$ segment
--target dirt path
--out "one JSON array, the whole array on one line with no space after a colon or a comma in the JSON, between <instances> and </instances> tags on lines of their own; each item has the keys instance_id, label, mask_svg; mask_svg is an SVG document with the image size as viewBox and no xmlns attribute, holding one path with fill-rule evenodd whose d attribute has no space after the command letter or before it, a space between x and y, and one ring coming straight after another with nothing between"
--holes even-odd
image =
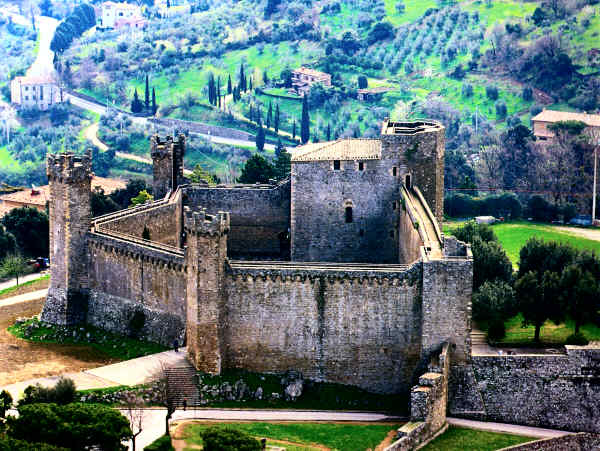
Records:
<instances>
[{"instance_id":1,"label":"dirt path","mask_svg":"<svg viewBox=\"0 0 600 451\"><path fill-rule=\"evenodd\" d=\"M553 227L553 230L556 230L585 238L596 241L600 241L600 229L595 228L593 229L580 228L576 227L559 226L557 227Z\"/></svg>"},{"instance_id":2,"label":"dirt path","mask_svg":"<svg viewBox=\"0 0 600 451\"><path fill-rule=\"evenodd\" d=\"M0 307L0 386L34 378L58 375L63 373L80 371L115 362L94 349L79 346L35 343L20 339L15 337L7 331L8 327L13 324L18 317L30 317L40 313L45 299L31 301Z\"/></svg>"}]
</instances>

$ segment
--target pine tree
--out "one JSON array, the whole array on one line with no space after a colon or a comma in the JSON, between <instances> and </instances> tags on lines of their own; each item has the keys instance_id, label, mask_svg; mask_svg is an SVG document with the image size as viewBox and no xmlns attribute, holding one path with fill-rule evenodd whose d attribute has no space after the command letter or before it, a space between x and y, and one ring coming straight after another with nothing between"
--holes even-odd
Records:
<instances>
[{"instance_id":1,"label":"pine tree","mask_svg":"<svg viewBox=\"0 0 600 451\"><path fill-rule=\"evenodd\" d=\"M157 109L156 96L154 86L152 89L152 115L156 115Z\"/></svg>"},{"instance_id":2,"label":"pine tree","mask_svg":"<svg viewBox=\"0 0 600 451\"><path fill-rule=\"evenodd\" d=\"M275 152L276 156L274 167L275 165L275 176L278 180L282 180L289 176L291 168L291 156L286 150L279 139L277 145Z\"/></svg>"},{"instance_id":3,"label":"pine tree","mask_svg":"<svg viewBox=\"0 0 600 451\"><path fill-rule=\"evenodd\" d=\"M293 123L292 131L293 139L297 138L296 137L296 121L294 118Z\"/></svg>"},{"instance_id":4,"label":"pine tree","mask_svg":"<svg viewBox=\"0 0 600 451\"><path fill-rule=\"evenodd\" d=\"M145 110L148 111L150 110L150 99L149 82L149 78L147 74L146 73L145 82L145 93L144 102Z\"/></svg>"},{"instance_id":5,"label":"pine tree","mask_svg":"<svg viewBox=\"0 0 600 451\"><path fill-rule=\"evenodd\" d=\"M232 76L228 75L227 93L229 95L233 94L232 93L232 86L231 77Z\"/></svg>"},{"instance_id":6,"label":"pine tree","mask_svg":"<svg viewBox=\"0 0 600 451\"><path fill-rule=\"evenodd\" d=\"M269 102L269 106L266 121L266 125L267 129L271 128L273 112L272 107L272 102Z\"/></svg>"},{"instance_id":7,"label":"pine tree","mask_svg":"<svg viewBox=\"0 0 600 451\"><path fill-rule=\"evenodd\" d=\"M256 138L256 147L259 152L263 152L264 148L265 140L265 131L264 129L261 121L259 121L258 126L258 130Z\"/></svg>"},{"instance_id":8,"label":"pine tree","mask_svg":"<svg viewBox=\"0 0 600 451\"><path fill-rule=\"evenodd\" d=\"M303 97L302 111L301 124L301 128L300 135L302 144L306 144L310 138L310 123L308 103L308 99L306 93Z\"/></svg>"},{"instance_id":9,"label":"pine tree","mask_svg":"<svg viewBox=\"0 0 600 451\"><path fill-rule=\"evenodd\" d=\"M279 129L280 113L279 104L276 104L275 114L274 119L274 128L276 133L278 133Z\"/></svg>"}]
</instances>

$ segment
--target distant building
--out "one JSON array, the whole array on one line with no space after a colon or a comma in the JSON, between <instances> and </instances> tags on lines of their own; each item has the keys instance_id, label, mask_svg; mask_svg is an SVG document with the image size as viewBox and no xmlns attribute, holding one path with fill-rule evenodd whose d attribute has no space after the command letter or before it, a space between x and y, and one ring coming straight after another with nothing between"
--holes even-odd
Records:
<instances>
[{"instance_id":1,"label":"distant building","mask_svg":"<svg viewBox=\"0 0 600 451\"><path fill-rule=\"evenodd\" d=\"M331 86L331 75L326 73L304 67L292 71L292 86L298 95L303 95L310 91L311 86L316 83L320 83L324 86L329 87Z\"/></svg>"},{"instance_id":2,"label":"distant building","mask_svg":"<svg viewBox=\"0 0 600 451\"><path fill-rule=\"evenodd\" d=\"M374 88L359 89L357 93L357 99L361 101L372 101L381 99L385 93L393 90L393 88L385 87L376 87Z\"/></svg>"},{"instance_id":3,"label":"distant building","mask_svg":"<svg viewBox=\"0 0 600 451\"><path fill-rule=\"evenodd\" d=\"M109 1L102 4L101 13L98 25L99 28L108 29L116 29L127 28L142 29L146 27L147 21L142 15L141 8L137 5L126 3L118 3Z\"/></svg>"},{"instance_id":4,"label":"distant building","mask_svg":"<svg viewBox=\"0 0 600 451\"><path fill-rule=\"evenodd\" d=\"M44 186L36 187L30 189L18 191L8 194L0 195L0 218L13 209L24 207L35 208L41 211L45 211L47 203L49 199L49 184ZM92 180L92 189L101 188L105 194L109 194L118 189L125 188L126 182L121 180L94 176Z\"/></svg>"},{"instance_id":5,"label":"distant building","mask_svg":"<svg viewBox=\"0 0 600 451\"><path fill-rule=\"evenodd\" d=\"M53 104L63 102L63 97L62 90L53 78L49 77L38 77L20 76L14 78L11 82L11 103L28 108L36 107L42 110L47 110Z\"/></svg>"},{"instance_id":6,"label":"distant building","mask_svg":"<svg viewBox=\"0 0 600 451\"><path fill-rule=\"evenodd\" d=\"M168 17L172 17L191 14L191 5L187 1L183 0L169 0L167 3L167 0L156 0L155 5L158 9L160 16L164 18ZM166 6L168 2L169 6Z\"/></svg>"},{"instance_id":7,"label":"distant building","mask_svg":"<svg viewBox=\"0 0 600 451\"><path fill-rule=\"evenodd\" d=\"M568 121L579 121L585 123L589 127L600 128L600 115L596 114L565 112L545 109L541 112L532 118L533 128L533 133L538 139L543 141L550 140L554 137L554 133L549 128L550 125L557 122Z\"/></svg>"}]
</instances>

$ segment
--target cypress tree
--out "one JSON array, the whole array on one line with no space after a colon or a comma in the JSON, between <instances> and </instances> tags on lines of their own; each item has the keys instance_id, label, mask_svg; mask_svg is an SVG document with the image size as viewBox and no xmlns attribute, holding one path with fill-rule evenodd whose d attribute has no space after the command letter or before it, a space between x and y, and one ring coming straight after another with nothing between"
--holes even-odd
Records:
<instances>
[{"instance_id":1,"label":"cypress tree","mask_svg":"<svg viewBox=\"0 0 600 451\"><path fill-rule=\"evenodd\" d=\"M280 113L279 104L276 104L275 114L274 121L274 128L276 133L278 133L279 129Z\"/></svg>"},{"instance_id":2,"label":"cypress tree","mask_svg":"<svg viewBox=\"0 0 600 451\"><path fill-rule=\"evenodd\" d=\"M150 111L150 98L149 83L149 79L148 74L146 74L145 81L145 92L144 103L146 111Z\"/></svg>"},{"instance_id":3,"label":"cypress tree","mask_svg":"<svg viewBox=\"0 0 600 451\"><path fill-rule=\"evenodd\" d=\"M152 114L155 115L157 111L156 96L154 86L152 89Z\"/></svg>"},{"instance_id":4,"label":"cypress tree","mask_svg":"<svg viewBox=\"0 0 600 451\"><path fill-rule=\"evenodd\" d=\"M227 92L228 95L232 94L232 88L231 77L229 73L228 77Z\"/></svg>"},{"instance_id":5,"label":"cypress tree","mask_svg":"<svg viewBox=\"0 0 600 451\"><path fill-rule=\"evenodd\" d=\"M134 97L131 103L131 112L135 114L141 112L143 107L138 95L137 88L136 88L134 92Z\"/></svg>"},{"instance_id":6,"label":"cypress tree","mask_svg":"<svg viewBox=\"0 0 600 451\"><path fill-rule=\"evenodd\" d=\"M271 128L273 112L272 109L272 102L270 102L269 105L266 121L266 125L267 129Z\"/></svg>"},{"instance_id":7,"label":"cypress tree","mask_svg":"<svg viewBox=\"0 0 600 451\"><path fill-rule=\"evenodd\" d=\"M326 131L327 141L330 141L331 139L331 130L330 123L328 123Z\"/></svg>"},{"instance_id":8,"label":"cypress tree","mask_svg":"<svg viewBox=\"0 0 600 451\"><path fill-rule=\"evenodd\" d=\"M240 91L245 92L246 90L246 79L245 77L243 63L240 64L239 83Z\"/></svg>"},{"instance_id":9,"label":"cypress tree","mask_svg":"<svg viewBox=\"0 0 600 451\"><path fill-rule=\"evenodd\" d=\"M221 104L221 93L220 80L220 76L218 76L217 81L217 105L220 110Z\"/></svg>"},{"instance_id":10,"label":"cypress tree","mask_svg":"<svg viewBox=\"0 0 600 451\"><path fill-rule=\"evenodd\" d=\"M215 100L214 96L215 92L214 81L214 76L211 71L209 74L208 83L208 99L210 104L213 105Z\"/></svg>"},{"instance_id":11,"label":"cypress tree","mask_svg":"<svg viewBox=\"0 0 600 451\"><path fill-rule=\"evenodd\" d=\"M252 84L252 77L249 78L249 84L248 89L251 93L253 89Z\"/></svg>"},{"instance_id":12,"label":"cypress tree","mask_svg":"<svg viewBox=\"0 0 600 451\"><path fill-rule=\"evenodd\" d=\"M258 132L256 138L256 147L259 152L261 152L264 150L265 138L265 131L263 127L262 122L259 121L258 126Z\"/></svg>"},{"instance_id":13,"label":"cypress tree","mask_svg":"<svg viewBox=\"0 0 600 451\"><path fill-rule=\"evenodd\" d=\"M300 135L302 144L306 144L310 138L310 123L308 103L307 95L305 94L303 97L302 111L301 124L301 128Z\"/></svg>"},{"instance_id":14,"label":"cypress tree","mask_svg":"<svg viewBox=\"0 0 600 451\"><path fill-rule=\"evenodd\" d=\"M292 133L294 140L296 136L296 121L294 118L293 122Z\"/></svg>"}]
</instances>

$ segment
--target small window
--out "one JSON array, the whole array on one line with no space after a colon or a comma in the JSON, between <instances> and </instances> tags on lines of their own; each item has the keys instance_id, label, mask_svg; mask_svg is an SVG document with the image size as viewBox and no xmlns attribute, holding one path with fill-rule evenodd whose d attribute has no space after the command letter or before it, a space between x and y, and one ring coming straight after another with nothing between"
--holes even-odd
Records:
<instances>
[{"instance_id":1,"label":"small window","mask_svg":"<svg viewBox=\"0 0 600 451\"><path fill-rule=\"evenodd\" d=\"M358 170L360 171L364 171L364 162L359 162L358 165Z\"/></svg>"},{"instance_id":2,"label":"small window","mask_svg":"<svg viewBox=\"0 0 600 451\"><path fill-rule=\"evenodd\" d=\"M25 90L28 91L29 90L29 86L25 86Z\"/></svg>"},{"instance_id":3,"label":"small window","mask_svg":"<svg viewBox=\"0 0 600 451\"><path fill-rule=\"evenodd\" d=\"M352 223L353 221L353 211L352 207L346 207L345 210L345 222L348 223Z\"/></svg>"},{"instance_id":4,"label":"small window","mask_svg":"<svg viewBox=\"0 0 600 451\"><path fill-rule=\"evenodd\" d=\"M341 166L340 160L334 160L333 165L334 170L340 170Z\"/></svg>"},{"instance_id":5,"label":"small window","mask_svg":"<svg viewBox=\"0 0 600 451\"><path fill-rule=\"evenodd\" d=\"M360 237L363 237L364 235L364 229L360 229L359 234Z\"/></svg>"},{"instance_id":6,"label":"small window","mask_svg":"<svg viewBox=\"0 0 600 451\"><path fill-rule=\"evenodd\" d=\"M397 175L397 167L393 167L393 168L392 172L394 177L398 176Z\"/></svg>"},{"instance_id":7,"label":"small window","mask_svg":"<svg viewBox=\"0 0 600 451\"><path fill-rule=\"evenodd\" d=\"M394 238L394 230L390 230L390 238Z\"/></svg>"},{"instance_id":8,"label":"small window","mask_svg":"<svg viewBox=\"0 0 600 451\"><path fill-rule=\"evenodd\" d=\"M410 190L412 188L411 185L411 175L409 174L408 173L405 177L405 184L406 188Z\"/></svg>"},{"instance_id":9,"label":"small window","mask_svg":"<svg viewBox=\"0 0 600 451\"><path fill-rule=\"evenodd\" d=\"M29 97L27 96L25 96L25 100L29 100Z\"/></svg>"},{"instance_id":10,"label":"small window","mask_svg":"<svg viewBox=\"0 0 600 451\"><path fill-rule=\"evenodd\" d=\"M398 202L394 201L392 206L393 210L396 210L397 208L397 203Z\"/></svg>"}]
</instances>

